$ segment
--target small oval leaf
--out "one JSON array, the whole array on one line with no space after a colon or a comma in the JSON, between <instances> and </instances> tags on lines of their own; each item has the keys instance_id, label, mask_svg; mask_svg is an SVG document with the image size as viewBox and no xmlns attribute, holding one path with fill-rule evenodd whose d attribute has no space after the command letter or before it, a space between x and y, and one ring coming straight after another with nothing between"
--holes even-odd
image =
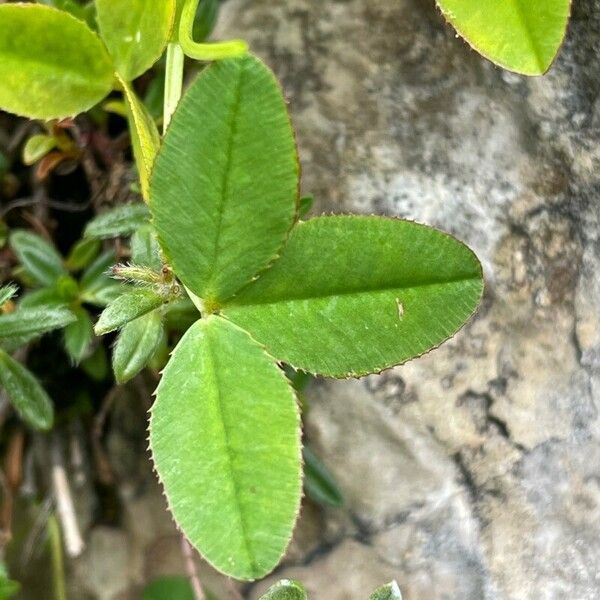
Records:
<instances>
[{"instance_id":1,"label":"small oval leaf","mask_svg":"<svg viewBox=\"0 0 600 600\"><path fill-rule=\"evenodd\" d=\"M370 597L369 600L402 600L402 595L399 587L397 581L393 581L389 583L376 589Z\"/></svg>"},{"instance_id":2,"label":"small oval leaf","mask_svg":"<svg viewBox=\"0 0 600 600\"><path fill-rule=\"evenodd\" d=\"M27 336L25 337L41 335L55 329L63 328L73 322L76 318L72 311L66 308L45 306L38 308L22 308L12 313L0 315L0 338L5 338Z\"/></svg>"},{"instance_id":3,"label":"small oval leaf","mask_svg":"<svg viewBox=\"0 0 600 600\"><path fill-rule=\"evenodd\" d=\"M55 248L41 236L25 230L16 230L11 233L9 240L12 248L25 271L36 284L47 286L52 284L61 276L67 274L62 258Z\"/></svg>"},{"instance_id":4,"label":"small oval leaf","mask_svg":"<svg viewBox=\"0 0 600 600\"><path fill-rule=\"evenodd\" d=\"M5 352L0 349L0 386L4 388L11 403L21 418L34 429L47 430L51 428L54 414L52 402L40 383L31 372Z\"/></svg>"},{"instance_id":5,"label":"small oval leaf","mask_svg":"<svg viewBox=\"0 0 600 600\"><path fill-rule=\"evenodd\" d=\"M66 326L64 333L64 345L67 353L76 366L89 355L91 350L91 344L94 337L93 324L89 315L85 309L81 308L72 309L76 320Z\"/></svg>"},{"instance_id":6,"label":"small oval leaf","mask_svg":"<svg viewBox=\"0 0 600 600\"><path fill-rule=\"evenodd\" d=\"M84 235L88 237L101 239L112 238L131 234L135 232L137 228L148 222L150 215L147 207L141 203L134 203L121 205L99 215L87 223Z\"/></svg>"},{"instance_id":7,"label":"small oval leaf","mask_svg":"<svg viewBox=\"0 0 600 600\"><path fill-rule=\"evenodd\" d=\"M113 351L113 369L117 383L122 384L128 381L140 372L152 358L162 339L163 329L160 311L155 310L126 324L121 331L119 335Z\"/></svg>"},{"instance_id":8,"label":"small oval leaf","mask_svg":"<svg viewBox=\"0 0 600 600\"><path fill-rule=\"evenodd\" d=\"M151 411L150 442L155 464L175 519L190 541L215 568L237 579L255 579L264 576L276 566L288 544L299 508L301 491L300 418L293 390L272 358L243 330L219 317L213 316L196 322L183 337L174 351L157 390L157 399Z\"/></svg>"},{"instance_id":9,"label":"small oval leaf","mask_svg":"<svg viewBox=\"0 0 600 600\"><path fill-rule=\"evenodd\" d=\"M37 4L0 4L0 108L13 113L31 118L50 119L73 116L92 107L111 91L113 82L113 67L105 47L95 33L84 23L65 12Z\"/></svg>"},{"instance_id":10,"label":"small oval leaf","mask_svg":"<svg viewBox=\"0 0 600 600\"><path fill-rule=\"evenodd\" d=\"M80 283L82 301L98 306L105 306L117 298L127 290L123 285L109 277L109 271L114 264L115 260L115 254L111 251L106 251L95 259L93 263L86 269L82 276Z\"/></svg>"},{"instance_id":11,"label":"small oval leaf","mask_svg":"<svg viewBox=\"0 0 600 600\"><path fill-rule=\"evenodd\" d=\"M301 583L294 581L285 579L278 582L269 589L259 600L307 600L308 597L304 588Z\"/></svg>"},{"instance_id":12,"label":"small oval leaf","mask_svg":"<svg viewBox=\"0 0 600 600\"><path fill-rule=\"evenodd\" d=\"M150 288L136 288L121 295L108 305L101 315L94 329L97 335L102 335L111 332L124 326L128 323L157 308L163 304L164 298L154 290Z\"/></svg>"},{"instance_id":13,"label":"small oval leaf","mask_svg":"<svg viewBox=\"0 0 600 600\"><path fill-rule=\"evenodd\" d=\"M463 38L476 50L485 57L502 67L526 75L541 75L549 69L557 53L564 38L569 17L571 0L500 0L489 2L478 0L437 0L438 5L446 18Z\"/></svg>"},{"instance_id":14,"label":"small oval leaf","mask_svg":"<svg viewBox=\"0 0 600 600\"><path fill-rule=\"evenodd\" d=\"M56 139L54 136L43 134L37 134L30 137L24 145L22 154L24 165L32 165L48 154L52 150L56 147L57 143Z\"/></svg>"}]
</instances>

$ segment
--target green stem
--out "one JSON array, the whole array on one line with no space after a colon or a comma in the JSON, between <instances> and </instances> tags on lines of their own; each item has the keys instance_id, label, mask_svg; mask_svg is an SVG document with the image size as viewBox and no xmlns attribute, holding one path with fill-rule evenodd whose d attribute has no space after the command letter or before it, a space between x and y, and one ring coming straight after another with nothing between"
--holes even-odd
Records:
<instances>
[{"instance_id":1,"label":"green stem","mask_svg":"<svg viewBox=\"0 0 600 600\"><path fill-rule=\"evenodd\" d=\"M64 565L63 553L61 537L58 523L55 515L51 515L48 520L47 526L48 530L52 568L53 586L55 600L67 600L67 595L66 591Z\"/></svg>"},{"instance_id":2,"label":"green stem","mask_svg":"<svg viewBox=\"0 0 600 600\"><path fill-rule=\"evenodd\" d=\"M163 134L165 133L182 94L184 63L184 54L181 46L178 42L174 41L168 44L167 49L165 82L163 116Z\"/></svg>"},{"instance_id":3,"label":"green stem","mask_svg":"<svg viewBox=\"0 0 600 600\"><path fill-rule=\"evenodd\" d=\"M199 0L185 0L179 23L179 42L185 54L191 58L203 61L212 61L235 57L246 54L249 45L243 40L235 39L224 42L206 43L198 43L193 40L193 26Z\"/></svg>"}]
</instances>

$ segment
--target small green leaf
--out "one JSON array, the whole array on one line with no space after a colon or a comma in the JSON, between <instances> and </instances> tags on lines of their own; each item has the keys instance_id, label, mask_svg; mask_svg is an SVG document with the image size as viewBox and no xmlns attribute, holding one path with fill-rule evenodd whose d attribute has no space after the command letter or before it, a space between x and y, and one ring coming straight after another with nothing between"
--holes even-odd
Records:
<instances>
[{"instance_id":1,"label":"small green leaf","mask_svg":"<svg viewBox=\"0 0 600 600\"><path fill-rule=\"evenodd\" d=\"M127 107L128 121L134 155L138 171L143 198L148 202L149 194L149 183L155 159L161 143L160 136L156 124L144 105L139 99L129 84L121 80Z\"/></svg>"},{"instance_id":2,"label":"small green leaf","mask_svg":"<svg viewBox=\"0 0 600 600\"><path fill-rule=\"evenodd\" d=\"M253 56L216 62L205 69L191 86L177 108L156 161L151 182L152 189L150 206L158 236L168 261L186 286L198 296L210 303L216 303L230 296L272 261L281 247L295 218L299 170L294 137L281 90L274 76L264 64Z\"/></svg>"},{"instance_id":3,"label":"small green leaf","mask_svg":"<svg viewBox=\"0 0 600 600\"><path fill-rule=\"evenodd\" d=\"M148 222L150 214L147 207L141 203L121 205L99 215L93 219L87 224L84 235L90 237L101 239L112 238L132 234L141 226Z\"/></svg>"},{"instance_id":4,"label":"small green leaf","mask_svg":"<svg viewBox=\"0 0 600 600\"><path fill-rule=\"evenodd\" d=\"M170 37L174 21L176 4L175 0L96 0L97 17L101 35L114 61L116 70L125 81L131 81L146 71L160 58Z\"/></svg>"},{"instance_id":5,"label":"small green leaf","mask_svg":"<svg viewBox=\"0 0 600 600\"><path fill-rule=\"evenodd\" d=\"M305 446L303 450L304 462L304 486L307 494L311 499L320 504L336 507L343 506L343 497L332 474L329 471L309 447Z\"/></svg>"},{"instance_id":6,"label":"small green leaf","mask_svg":"<svg viewBox=\"0 0 600 600\"><path fill-rule=\"evenodd\" d=\"M5 110L23 116L42 119L65 118L89 109L111 91L113 82L113 68L110 58L98 36L84 23L65 12L37 4L0 4L0 107Z\"/></svg>"},{"instance_id":7,"label":"small green leaf","mask_svg":"<svg viewBox=\"0 0 600 600\"><path fill-rule=\"evenodd\" d=\"M402 600L402 595L399 587L396 581L392 581L391 583L387 584L376 589L370 597L369 600Z\"/></svg>"},{"instance_id":8,"label":"small green leaf","mask_svg":"<svg viewBox=\"0 0 600 600\"><path fill-rule=\"evenodd\" d=\"M139 373L148 363L152 358L162 339L163 329L160 311L155 310L126 324L120 333L113 351L113 369L117 383L123 384Z\"/></svg>"},{"instance_id":9,"label":"small green leaf","mask_svg":"<svg viewBox=\"0 0 600 600\"><path fill-rule=\"evenodd\" d=\"M63 259L53 246L40 236L31 232L24 230L16 230L11 233L9 240L12 248L25 271L37 284L46 286L53 284L58 277L67 274L66 270L63 264ZM0 20L1 18L1 10L4 5L0 5Z\"/></svg>"},{"instance_id":10,"label":"small green leaf","mask_svg":"<svg viewBox=\"0 0 600 600\"><path fill-rule=\"evenodd\" d=\"M152 226L148 225L139 228L133 235L131 239L131 257L133 264L148 267L157 271L161 269L162 263L160 255L160 248Z\"/></svg>"},{"instance_id":11,"label":"small green leaf","mask_svg":"<svg viewBox=\"0 0 600 600\"><path fill-rule=\"evenodd\" d=\"M75 272L85 268L91 264L93 260L97 257L101 250L101 243L98 239L80 239L71 249L65 263L68 270Z\"/></svg>"},{"instance_id":12,"label":"small green leaf","mask_svg":"<svg viewBox=\"0 0 600 600\"><path fill-rule=\"evenodd\" d=\"M54 136L42 134L37 134L30 137L25 144L23 148L23 163L27 165L33 165L55 148L57 143Z\"/></svg>"},{"instance_id":13,"label":"small green leaf","mask_svg":"<svg viewBox=\"0 0 600 600\"><path fill-rule=\"evenodd\" d=\"M75 315L69 309L57 307L48 306L37 308L22 308L12 313L0 315L0 338L5 338L27 336L38 336L53 330L65 327L75 320Z\"/></svg>"},{"instance_id":14,"label":"small green leaf","mask_svg":"<svg viewBox=\"0 0 600 600\"><path fill-rule=\"evenodd\" d=\"M569 17L571 0L508 0L489 2L478 0L437 0L438 5L446 18L469 44L482 55L502 67L526 75L541 75L548 70L557 53L564 38Z\"/></svg>"},{"instance_id":15,"label":"small green leaf","mask_svg":"<svg viewBox=\"0 0 600 600\"><path fill-rule=\"evenodd\" d=\"M101 315L95 327L96 334L101 335L111 332L124 326L131 321L157 308L163 304L165 298L152 288L136 288L132 290L124 293L108 305Z\"/></svg>"},{"instance_id":16,"label":"small green leaf","mask_svg":"<svg viewBox=\"0 0 600 600\"><path fill-rule=\"evenodd\" d=\"M285 579L280 581L271 587L269 589L259 600L307 600L308 598L307 594L303 586L298 582Z\"/></svg>"},{"instance_id":17,"label":"small green leaf","mask_svg":"<svg viewBox=\"0 0 600 600\"><path fill-rule=\"evenodd\" d=\"M108 274L115 261L115 257L113 251L107 251L99 256L86 270L83 274L80 283L82 301L98 306L105 306L120 296L125 290L124 286L110 278Z\"/></svg>"},{"instance_id":18,"label":"small green leaf","mask_svg":"<svg viewBox=\"0 0 600 600\"><path fill-rule=\"evenodd\" d=\"M98 344L92 354L87 358L82 361L80 367L87 375L95 381L102 381L106 379L109 373L109 368L108 361L104 347L102 344Z\"/></svg>"},{"instance_id":19,"label":"small green leaf","mask_svg":"<svg viewBox=\"0 0 600 600\"><path fill-rule=\"evenodd\" d=\"M298 218L302 218L306 216L311 209L314 203L314 196L310 195L307 195L300 198L298 205Z\"/></svg>"},{"instance_id":20,"label":"small green leaf","mask_svg":"<svg viewBox=\"0 0 600 600\"><path fill-rule=\"evenodd\" d=\"M174 351L157 390L157 398L151 412L150 443L156 468L163 485L174 517L188 538L212 565L227 575L241 579L255 579L264 576L275 567L288 544L299 507L301 484L299 412L292 389L273 359L243 330L216 315L196 322L183 337Z\"/></svg>"},{"instance_id":21,"label":"small green leaf","mask_svg":"<svg viewBox=\"0 0 600 600\"><path fill-rule=\"evenodd\" d=\"M26 293L19 301L19 306L22 308L39 308L47 306L58 307L66 307L65 302L54 285L52 286L46 287Z\"/></svg>"},{"instance_id":22,"label":"small green leaf","mask_svg":"<svg viewBox=\"0 0 600 600\"><path fill-rule=\"evenodd\" d=\"M186 577L170 576L172 577L162 577L150 583L144 590L142 594L141 600L196 600L190 582Z\"/></svg>"},{"instance_id":23,"label":"small green leaf","mask_svg":"<svg viewBox=\"0 0 600 600\"><path fill-rule=\"evenodd\" d=\"M87 311L82 308L77 308L72 310L77 319L71 323L65 328L64 335L64 343L65 349L74 364L78 365L81 361L89 355L91 348L91 344L94 337L93 324Z\"/></svg>"},{"instance_id":24,"label":"small green leaf","mask_svg":"<svg viewBox=\"0 0 600 600\"><path fill-rule=\"evenodd\" d=\"M378 217L350 216L332 216L312 219L296 226L279 260L259 278L232 298L222 310L222 314L245 329L276 358L304 371L337 377L366 375L402 363L434 348L453 335L464 325L479 304L483 287L481 265L471 250L450 236L432 228L407 221Z\"/></svg>"},{"instance_id":25,"label":"small green leaf","mask_svg":"<svg viewBox=\"0 0 600 600\"><path fill-rule=\"evenodd\" d=\"M4 388L11 403L21 418L34 429L47 430L51 428L54 414L52 402L39 382L32 373L2 350L0 350L0 386Z\"/></svg>"},{"instance_id":26,"label":"small green leaf","mask_svg":"<svg viewBox=\"0 0 600 600\"><path fill-rule=\"evenodd\" d=\"M13 284L9 284L4 286L0 287L0 308L7 302L13 298L16 294L18 290L17 286Z\"/></svg>"}]
</instances>

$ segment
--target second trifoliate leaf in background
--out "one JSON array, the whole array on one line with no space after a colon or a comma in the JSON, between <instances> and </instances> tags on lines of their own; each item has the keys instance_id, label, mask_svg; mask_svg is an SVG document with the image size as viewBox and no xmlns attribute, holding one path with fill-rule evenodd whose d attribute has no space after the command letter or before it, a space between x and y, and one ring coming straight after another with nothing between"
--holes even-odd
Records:
<instances>
[{"instance_id":1,"label":"second trifoliate leaf in background","mask_svg":"<svg viewBox=\"0 0 600 600\"><path fill-rule=\"evenodd\" d=\"M438 5L445 17L462 37L476 50L485 57L502 67L526 75L541 75L549 69L559 49L565 35L570 11L571 0L437 0Z\"/></svg>"}]
</instances>

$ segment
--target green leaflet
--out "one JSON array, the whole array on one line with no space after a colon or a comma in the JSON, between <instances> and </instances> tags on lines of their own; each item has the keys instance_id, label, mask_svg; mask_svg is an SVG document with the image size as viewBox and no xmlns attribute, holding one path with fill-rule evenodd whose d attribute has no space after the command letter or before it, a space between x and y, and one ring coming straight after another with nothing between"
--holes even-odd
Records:
<instances>
[{"instance_id":1,"label":"green leaflet","mask_svg":"<svg viewBox=\"0 0 600 600\"><path fill-rule=\"evenodd\" d=\"M438 5L446 18L474 49L493 62L507 69L526 75L541 75L549 69L559 49L565 34L570 11L570 0L506 0L498 1L466 0L437 0Z\"/></svg>"},{"instance_id":2,"label":"green leaflet","mask_svg":"<svg viewBox=\"0 0 600 600\"><path fill-rule=\"evenodd\" d=\"M125 383L139 373L148 363L152 358L162 339L163 329L160 311L155 310L126 324L120 333L113 351L113 369L117 383Z\"/></svg>"},{"instance_id":3,"label":"green leaflet","mask_svg":"<svg viewBox=\"0 0 600 600\"><path fill-rule=\"evenodd\" d=\"M402 600L402 595L399 587L396 581L392 581L391 583L387 584L376 589L370 597L369 600Z\"/></svg>"},{"instance_id":4,"label":"green leaflet","mask_svg":"<svg viewBox=\"0 0 600 600\"><path fill-rule=\"evenodd\" d=\"M25 271L37 284L46 286L52 284L59 276L67 274L62 258L55 248L40 236L25 230L16 230L11 233L9 240L12 248ZM0 20L1 18L1 12L2 6L0 6Z\"/></svg>"},{"instance_id":5,"label":"green leaflet","mask_svg":"<svg viewBox=\"0 0 600 600\"><path fill-rule=\"evenodd\" d=\"M84 308L77 308L72 310L77 319L65 327L64 336L64 343L65 349L74 364L78 364L89 355L91 348L91 344L94 337L93 326L90 316Z\"/></svg>"},{"instance_id":6,"label":"green leaflet","mask_svg":"<svg viewBox=\"0 0 600 600\"><path fill-rule=\"evenodd\" d=\"M68 117L89 109L111 91L113 80L113 69L111 61L100 39L86 24L66 13L41 4L0 4L0 108L16 114L32 118L47 119Z\"/></svg>"},{"instance_id":7,"label":"green leaflet","mask_svg":"<svg viewBox=\"0 0 600 600\"><path fill-rule=\"evenodd\" d=\"M174 351L157 390L157 398L151 412L150 443L156 468L164 487L173 516L188 538L212 565L230 576L241 579L254 579L264 576L274 568L288 544L299 507L301 490L300 423L298 407L291 387L274 361L246 332L216 315L195 322L184 336Z\"/></svg>"},{"instance_id":8,"label":"green leaflet","mask_svg":"<svg viewBox=\"0 0 600 600\"><path fill-rule=\"evenodd\" d=\"M131 234L135 232L137 228L148 222L150 215L146 206L140 203L121 205L99 215L88 222L84 233L85 237L89 237L101 239L118 237Z\"/></svg>"},{"instance_id":9,"label":"green leaflet","mask_svg":"<svg viewBox=\"0 0 600 600\"><path fill-rule=\"evenodd\" d=\"M325 466L314 453L310 447L305 446L303 450L304 464L304 487L307 494L314 501L322 505L326 505L335 507L339 507L343 505L343 497L333 476Z\"/></svg>"},{"instance_id":10,"label":"green leaflet","mask_svg":"<svg viewBox=\"0 0 600 600\"><path fill-rule=\"evenodd\" d=\"M193 83L177 108L157 158L152 177L150 206L158 236L166 256L183 283L193 292L211 305L220 303L249 281L272 261L281 247L294 220L298 190L298 163L293 133L280 87L269 69L255 57L247 56L211 64Z\"/></svg>"},{"instance_id":11,"label":"green leaflet","mask_svg":"<svg viewBox=\"0 0 600 600\"><path fill-rule=\"evenodd\" d=\"M223 308L223 315L244 328L276 358L305 371L337 377L366 375L402 363L434 348L457 332L473 313L480 300L483 287L481 267L476 257L467 247L450 236L432 228L407 221L379 217L332 216L317 218L298 224L294 229L280 259L256 281L247 286Z\"/></svg>"},{"instance_id":12,"label":"green leaflet","mask_svg":"<svg viewBox=\"0 0 600 600\"><path fill-rule=\"evenodd\" d=\"M0 308L7 302L13 298L16 294L18 290L17 286L13 284L9 284L0 287Z\"/></svg>"},{"instance_id":13,"label":"green leaflet","mask_svg":"<svg viewBox=\"0 0 600 600\"><path fill-rule=\"evenodd\" d=\"M278 582L270 588L259 600L307 600L308 597L304 588L299 582L284 579Z\"/></svg>"},{"instance_id":14,"label":"green leaflet","mask_svg":"<svg viewBox=\"0 0 600 600\"><path fill-rule=\"evenodd\" d=\"M56 147L56 139L54 136L43 134L37 134L30 137L25 144L23 148L22 156L24 164L29 165L33 165Z\"/></svg>"},{"instance_id":15,"label":"green leaflet","mask_svg":"<svg viewBox=\"0 0 600 600\"><path fill-rule=\"evenodd\" d=\"M82 301L98 306L105 306L113 301L123 293L126 289L121 284L111 279L108 275L110 268L114 265L115 257L113 251L107 251L96 258L96 259L86 270L83 274L80 283Z\"/></svg>"},{"instance_id":16,"label":"green leaflet","mask_svg":"<svg viewBox=\"0 0 600 600\"><path fill-rule=\"evenodd\" d=\"M130 291L125 292L108 305L101 315L95 327L96 334L101 335L105 334L120 328L137 318L157 308L164 303L164 297L151 288L135 288Z\"/></svg>"},{"instance_id":17,"label":"green leaflet","mask_svg":"<svg viewBox=\"0 0 600 600\"><path fill-rule=\"evenodd\" d=\"M100 241L96 239L85 239L85 238L78 241L71 249L65 261L65 265L69 271L78 271L85 268L90 265L100 252L102 247Z\"/></svg>"},{"instance_id":18,"label":"green leaflet","mask_svg":"<svg viewBox=\"0 0 600 600\"><path fill-rule=\"evenodd\" d=\"M149 197L149 181L156 155L160 146L160 135L153 119L128 83L121 81L127 106L128 121L134 155L139 174L142 196L146 202Z\"/></svg>"},{"instance_id":19,"label":"green leaflet","mask_svg":"<svg viewBox=\"0 0 600 600\"><path fill-rule=\"evenodd\" d=\"M32 427L36 429L47 430L53 425L53 406L49 397L33 374L2 350L0 350L0 387L4 388L11 403L21 418Z\"/></svg>"},{"instance_id":20,"label":"green leaflet","mask_svg":"<svg viewBox=\"0 0 600 600\"><path fill-rule=\"evenodd\" d=\"M131 239L131 260L134 265L149 267L157 271L161 269L162 264L160 254L160 248L155 234L153 228L149 225L145 225L136 230Z\"/></svg>"},{"instance_id":21,"label":"green leaflet","mask_svg":"<svg viewBox=\"0 0 600 600\"><path fill-rule=\"evenodd\" d=\"M126 81L131 81L146 71L160 58L170 37L175 15L175 0L95 0L100 33L113 59L117 73Z\"/></svg>"},{"instance_id":22,"label":"green leaflet","mask_svg":"<svg viewBox=\"0 0 600 600\"><path fill-rule=\"evenodd\" d=\"M0 315L0 338L25 337L41 335L55 329L61 328L66 326L75 320L75 315L69 309L58 307L55 308L47 306L38 308L22 308L12 313Z\"/></svg>"}]
</instances>

